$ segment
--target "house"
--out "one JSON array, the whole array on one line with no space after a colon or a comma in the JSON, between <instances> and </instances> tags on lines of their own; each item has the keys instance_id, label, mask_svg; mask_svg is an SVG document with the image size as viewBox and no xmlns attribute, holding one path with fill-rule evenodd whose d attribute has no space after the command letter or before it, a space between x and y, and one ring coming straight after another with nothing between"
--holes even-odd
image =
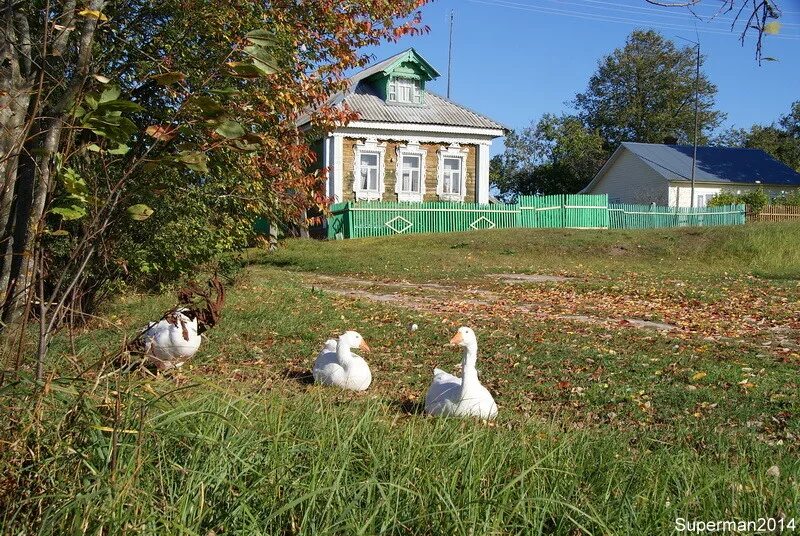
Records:
<instances>
[{"instance_id":1,"label":"house","mask_svg":"<svg viewBox=\"0 0 800 536\"><path fill-rule=\"evenodd\" d=\"M623 142L580 194L609 194L609 202L666 205L676 207L691 207L691 173L694 147L690 146ZM694 206L703 207L715 195L723 191L738 193L761 187L772 198L800 187L800 174L758 149L715 147L698 147L695 173Z\"/></svg>"},{"instance_id":2,"label":"house","mask_svg":"<svg viewBox=\"0 0 800 536\"><path fill-rule=\"evenodd\" d=\"M328 134L316 144L319 165L328 168L327 195L335 201L391 201L414 202L424 201L489 202L489 150L493 139L505 135L507 129L499 123L426 89L427 83L441 75L412 48L384 60L352 76L348 90L333 97L329 104L348 107L359 114L359 119ZM306 116L297 123L302 127L310 122Z\"/></svg>"}]
</instances>

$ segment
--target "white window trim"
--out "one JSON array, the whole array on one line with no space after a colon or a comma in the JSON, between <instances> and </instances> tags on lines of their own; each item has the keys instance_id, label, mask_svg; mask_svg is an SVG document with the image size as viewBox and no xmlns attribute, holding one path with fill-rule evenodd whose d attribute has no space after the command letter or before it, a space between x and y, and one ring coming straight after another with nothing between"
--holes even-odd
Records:
<instances>
[{"instance_id":1,"label":"white window trim","mask_svg":"<svg viewBox=\"0 0 800 536\"><path fill-rule=\"evenodd\" d=\"M358 140L354 146L353 192L356 200L375 201L380 201L385 189L385 162L386 142L378 143L377 138L367 138L365 141ZM377 191L365 190L361 188L361 153L373 153L378 154L378 187Z\"/></svg>"},{"instance_id":2,"label":"white window trim","mask_svg":"<svg viewBox=\"0 0 800 536\"><path fill-rule=\"evenodd\" d=\"M409 77L398 76L390 78L387 94L387 101L404 104L422 104L422 94L421 81L415 78ZM401 99L399 85L403 85L410 88L410 100Z\"/></svg>"},{"instance_id":3,"label":"white window trim","mask_svg":"<svg viewBox=\"0 0 800 536\"><path fill-rule=\"evenodd\" d=\"M398 197L398 201L420 202L424 200L425 190L426 151L420 147L419 142L409 142L408 144L397 147L397 157L395 171L396 180L395 191ZM419 156L420 160L420 192L405 192L401 191L402 179L402 160L404 156Z\"/></svg>"},{"instance_id":4,"label":"white window trim","mask_svg":"<svg viewBox=\"0 0 800 536\"><path fill-rule=\"evenodd\" d=\"M468 152L468 148L462 148L458 143L453 143L447 147L443 147L438 150L437 183L437 194L441 200L463 202L466 197L466 178L467 174L466 165ZM444 158L456 158L461 160L461 174L460 194L444 193Z\"/></svg>"}]
</instances>

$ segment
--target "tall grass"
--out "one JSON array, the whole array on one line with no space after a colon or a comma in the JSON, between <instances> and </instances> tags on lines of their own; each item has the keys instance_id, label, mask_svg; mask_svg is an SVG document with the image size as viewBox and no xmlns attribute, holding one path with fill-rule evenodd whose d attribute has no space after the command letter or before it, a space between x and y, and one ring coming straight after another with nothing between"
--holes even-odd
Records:
<instances>
[{"instance_id":1,"label":"tall grass","mask_svg":"<svg viewBox=\"0 0 800 536\"><path fill-rule=\"evenodd\" d=\"M134 382L87 391L70 382L50 384L47 394L33 395L20 383L3 391L7 430L16 438L1 452L6 478L2 494L2 533L23 534L509 534L662 534L672 532L674 519L749 519L791 512L800 501L797 486L790 481L800 468L796 458L749 439L687 433L662 438L656 433L559 431L547 424L500 422L495 428L476 422L404 416L381 400L359 398L337 405L321 391L312 390L306 397L281 398L269 392L232 395L209 385L173 389L168 383ZM780 465L783 477L766 476L769 465ZM680 441L693 448L673 448Z\"/></svg>"}]
</instances>

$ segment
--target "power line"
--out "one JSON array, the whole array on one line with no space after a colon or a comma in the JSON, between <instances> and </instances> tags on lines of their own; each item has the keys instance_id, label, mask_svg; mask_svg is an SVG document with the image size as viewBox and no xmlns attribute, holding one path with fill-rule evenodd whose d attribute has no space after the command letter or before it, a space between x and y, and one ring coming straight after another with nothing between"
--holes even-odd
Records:
<instances>
[{"instance_id":1,"label":"power line","mask_svg":"<svg viewBox=\"0 0 800 536\"><path fill-rule=\"evenodd\" d=\"M657 21L620 17L596 13L590 13L523 4L502 0L468 0L471 2L496 7L565 16L587 20L628 24L642 26L648 26L676 30L693 30L693 27ZM731 31L718 28L705 28L697 30L703 33L722 35L730 35ZM768 36L777 39L800 40L800 35L792 35L780 34Z\"/></svg>"},{"instance_id":2,"label":"power line","mask_svg":"<svg viewBox=\"0 0 800 536\"><path fill-rule=\"evenodd\" d=\"M605 10L611 11L615 14L619 13L628 14L632 11L636 11L635 15L648 15L654 17L671 18L673 19L678 18L685 21L688 13L679 13L655 6L646 7L640 6L633 6L600 0L578 0L571 2L567 0L545 0L545 1L562 5L567 4L571 4L577 7L585 7L590 9ZM730 28L736 20L734 16L725 16L725 13L715 9L714 13L703 13L693 7L692 11L700 21L706 24L719 24ZM800 23L793 23L780 21L782 26L800 26ZM536 7L534 4L529 7Z\"/></svg>"}]
</instances>

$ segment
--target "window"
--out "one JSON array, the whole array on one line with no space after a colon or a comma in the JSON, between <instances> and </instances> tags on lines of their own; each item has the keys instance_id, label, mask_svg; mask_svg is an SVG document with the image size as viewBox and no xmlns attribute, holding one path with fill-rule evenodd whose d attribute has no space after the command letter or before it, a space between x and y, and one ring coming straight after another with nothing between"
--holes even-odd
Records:
<instances>
[{"instance_id":1,"label":"window","mask_svg":"<svg viewBox=\"0 0 800 536\"><path fill-rule=\"evenodd\" d=\"M466 179L465 172L468 150L455 143L445 147L440 148L438 152L439 159L438 170L437 193L440 199L447 201L454 201L463 202L466 194Z\"/></svg>"},{"instance_id":2,"label":"window","mask_svg":"<svg viewBox=\"0 0 800 536\"><path fill-rule=\"evenodd\" d=\"M420 174L421 176L420 162L421 158L417 155L408 155L402 157L401 170L401 181L400 192L405 193L420 193Z\"/></svg>"},{"instance_id":3,"label":"window","mask_svg":"<svg viewBox=\"0 0 800 536\"><path fill-rule=\"evenodd\" d=\"M396 184L395 191L398 197L398 201L422 201L425 193L425 167L426 153L417 142L409 142L407 145L397 147Z\"/></svg>"},{"instance_id":4,"label":"window","mask_svg":"<svg viewBox=\"0 0 800 536\"><path fill-rule=\"evenodd\" d=\"M461 194L461 174L462 158L445 157L443 164L444 168L443 173L443 184L442 193L446 195L448 194L459 195Z\"/></svg>"},{"instance_id":5,"label":"window","mask_svg":"<svg viewBox=\"0 0 800 536\"><path fill-rule=\"evenodd\" d=\"M353 186L355 200L381 200L384 189L384 163L386 143L378 143L377 138L369 138L365 141L358 141L354 147Z\"/></svg>"},{"instance_id":6,"label":"window","mask_svg":"<svg viewBox=\"0 0 800 536\"><path fill-rule=\"evenodd\" d=\"M701 208L706 207L709 201L717 194L712 193L710 194L699 194L695 197L697 198L696 205L697 208Z\"/></svg>"},{"instance_id":7,"label":"window","mask_svg":"<svg viewBox=\"0 0 800 536\"><path fill-rule=\"evenodd\" d=\"M378 163L379 157L378 153L361 153L360 158L360 190L367 192L378 192L378 176L379 168Z\"/></svg>"},{"instance_id":8,"label":"window","mask_svg":"<svg viewBox=\"0 0 800 536\"><path fill-rule=\"evenodd\" d=\"M391 78L388 87L388 100L392 102L407 103L417 104L421 103L421 89L419 81L411 78Z\"/></svg>"}]
</instances>

